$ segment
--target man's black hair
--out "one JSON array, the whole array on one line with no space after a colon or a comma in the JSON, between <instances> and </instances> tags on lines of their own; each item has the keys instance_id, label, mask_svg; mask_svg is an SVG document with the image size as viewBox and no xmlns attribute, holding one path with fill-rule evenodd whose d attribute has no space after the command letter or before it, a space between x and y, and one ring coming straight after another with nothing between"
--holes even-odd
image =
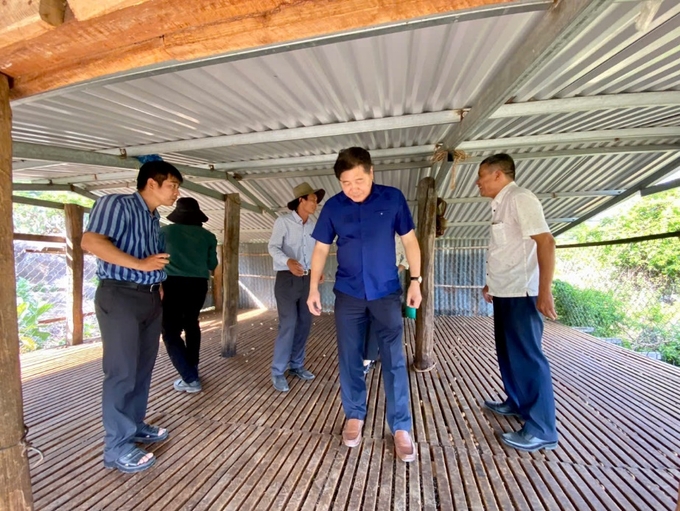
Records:
<instances>
[{"instance_id":1,"label":"man's black hair","mask_svg":"<svg viewBox=\"0 0 680 511\"><path fill-rule=\"evenodd\" d=\"M170 176L175 177L180 183L184 182L182 176L178 169L171 164L163 161L150 161L143 164L140 168L137 178L137 190L140 191L144 190L147 184L148 178L152 179L162 186L163 182Z\"/></svg>"},{"instance_id":2,"label":"man's black hair","mask_svg":"<svg viewBox=\"0 0 680 511\"><path fill-rule=\"evenodd\" d=\"M370 153L366 149L359 147L352 147L341 150L334 165L334 171L337 179L340 179L342 173L358 166L362 166L365 172L369 174L372 164Z\"/></svg>"},{"instance_id":3,"label":"man's black hair","mask_svg":"<svg viewBox=\"0 0 680 511\"><path fill-rule=\"evenodd\" d=\"M502 172L512 180L515 180L515 165L514 161L511 156L505 153L498 153L500 154L495 154L486 158L480 163L480 167L484 165L494 166L498 166Z\"/></svg>"}]
</instances>

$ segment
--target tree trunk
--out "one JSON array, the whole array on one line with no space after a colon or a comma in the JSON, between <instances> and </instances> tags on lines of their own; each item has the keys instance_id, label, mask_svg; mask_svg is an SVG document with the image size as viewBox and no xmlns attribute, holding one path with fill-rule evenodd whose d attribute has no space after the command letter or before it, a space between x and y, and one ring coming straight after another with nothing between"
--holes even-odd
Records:
<instances>
[{"instance_id":1,"label":"tree trunk","mask_svg":"<svg viewBox=\"0 0 680 511\"><path fill-rule=\"evenodd\" d=\"M66 232L66 252L69 283L67 291L67 309L68 341L70 345L82 344L83 340L83 275L84 261L81 243L83 232L83 220L84 208L78 205L70 204L64 204Z\"/></svg>"},{"instance_id":2,"label":"tree trunk","mask_svg":"<svg viewBox=\"0 0 680 511\"><path fill-rule=\"evenodd\" d=\"M426 371L434 368L434 245L436 221L436 201L435 180L431 176L421 180L418 186L417 198L418 216L417 236L421 252L421 274L423 281L421 285L422 301L416 317L416 347L414 367L417 371Z\"/></svg>"},{"instance_id":3,"label":"tree trunk","mask_svg":"<svg viewBox=\"0 0 680 511\"><path fill-rule=\"evenodd\" d=\"M222 314L223 322L221 352L222 357L232 357L236 355L237 332L237 319L239 296L239 263L238 258L240 222L240 209L241 203L239 194L227 194L225 200L225 223L222 256L223 286L223 307Z\"/></svg>"},{"instance_id":4,"label":"tree trunk","mask_svg":"<svg viewBox=\"0 0 680 511\"><path fill-rule=\"evenodd\" d=\"M24 429L22 392L20 374L19 342L16 294L16 283L13 248L12 194L12 168L11 111L9 103L9 85L7 77L0 73L0 281L2 285L0 289L0 381L3 387L0 397L0 506L11 511L32 510L33 506L28 457L23 444Z\"/></svg>"}]
</instances>

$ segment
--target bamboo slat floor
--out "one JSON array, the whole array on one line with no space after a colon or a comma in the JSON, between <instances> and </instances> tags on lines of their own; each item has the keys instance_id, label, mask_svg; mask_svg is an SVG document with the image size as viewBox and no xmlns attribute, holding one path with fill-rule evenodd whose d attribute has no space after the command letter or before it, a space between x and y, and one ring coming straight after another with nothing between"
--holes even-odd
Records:
<instances>
[{"instance_id":1,"label":"bamboo slat floor","mask_svg":"<svg viewBox=\"0 0 680 511\"><path fill-rule=\"evenodd\" d=\"M340 443L344 416L340 405L333 316L323 316L314 322L308 346L307 365L318 377L310 383L292 379L288 394L277 393L269 382L269 366L277 325L275 312L240 320L237 357L226 359L219 357L220 323L215 315L203 318L204 337L201 362L202 394L179 394L171 387L176 375L163 348L155 368L148 411L150 421L170 429L170 439L152 448L159 462L142 474L126 475L104 469L101 458L103 432L100 419L101 345L97 343L22 356L26 424L30 427L29 440L46 455L41 465L32 453L32 481L36 510L309 510L313 509L364 510L507 510L658 510L675 508L680 480L680 370L603 342L557 324L546 324L545 349L552 364L561 444L555 451L526 454L502 446L496 435L519 427L516 419L493 416L482 409L481 401L502 394L489 317L436 317L436 368L429 373L410 373L414 434L420 456L411 466L395 460L392 438L386 426L379 365L367 378L369 405L362 446L350 450ZM406 320L407 357L412 360L414 321Z\"/></svg>"}]
</instances>

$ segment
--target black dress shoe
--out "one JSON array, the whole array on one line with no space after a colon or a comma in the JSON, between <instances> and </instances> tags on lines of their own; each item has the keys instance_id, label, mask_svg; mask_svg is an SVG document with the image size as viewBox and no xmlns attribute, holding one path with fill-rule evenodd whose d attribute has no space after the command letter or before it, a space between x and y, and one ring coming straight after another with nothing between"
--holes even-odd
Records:
<instances>
[{"instance_id":1,"label":"black dress shoe","mask_svg":"<svg viewBox=\"0 0 680 511\"><path fill-rule=\"evenodd\" d=\"M484 406L488 409L497 414L505 416L513 416L520 417L520 412L506 402L497 402L484 400Z\"/></svg>"},{"instance_id":2,"label":"black dress shoe","mask_svg":"<svg viewBox=\"0 0 680 511\"><path fill-rule=\"evenodd\" d=\"M313 380L316 376L308 370L303 367L299 368L293 369L288 370L289 374L296 376L301 379L304 380Z\"/></svg>"},{"instance_id":3,"label":"black dress shoe","mask_svg":"<svg viewBox=\"0 0 680 511\"><path fill-rule=\"evenodd\" d=\"M531 452L543 449L551 450L556 448L558 444L558 441L549 441L534 436L526 432L523 429L517 432L502 433L501 440L507 445L511 447L522 451Z\"/></svg>"}]
</instances>

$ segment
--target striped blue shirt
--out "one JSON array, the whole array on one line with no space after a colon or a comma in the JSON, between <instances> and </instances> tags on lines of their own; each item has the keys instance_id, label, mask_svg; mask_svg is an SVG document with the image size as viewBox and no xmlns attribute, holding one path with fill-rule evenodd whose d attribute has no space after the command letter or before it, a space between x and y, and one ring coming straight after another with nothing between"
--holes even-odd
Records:
<instances>
[{"instance_id":1,"label":"striped blue shirt","mask_svg":"<svg viewBox=\"0 0 680 511\"><path fill-rule=\"evenodd\" d=\"M304 224L301 217L294 211L276 219L268 246L268 250L274 261L274 271L289 271L287 264L288 259L296 260L301 264L304 270L310 270L312 252L316 241L311 236L315 226L315 222L310 216Z\"/></svg>"},{"instance_id":2,"label":"striped blue shirt","mask_svg":"<svg viewBox=\"0 0 680 511\"><path fill-rule=\"evenodd\" d=\"M165 243L161 234L159 222L160 218L158 211L151 212L140 194L136 192L132 194L114 194L103 196L96 201L91 212L86 231L107 236L118 249L139 259L143 259L151 255L165 252ZM98 258L97 276L101 279L109 279L132 282L145 285L158 283L166 279L166 273L162 270L142 271L108 263Z\"/></svg>"}]
</instances>

